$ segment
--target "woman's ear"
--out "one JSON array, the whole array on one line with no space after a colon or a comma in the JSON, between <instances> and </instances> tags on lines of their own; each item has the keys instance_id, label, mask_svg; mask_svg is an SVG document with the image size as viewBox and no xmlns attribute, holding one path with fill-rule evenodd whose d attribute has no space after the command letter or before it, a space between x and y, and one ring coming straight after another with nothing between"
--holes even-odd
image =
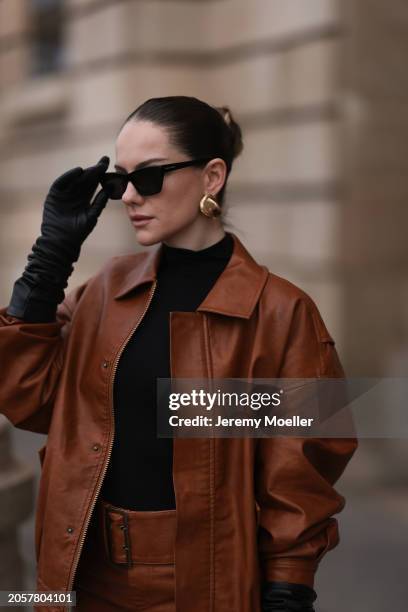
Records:
<instances>
[{"instance_id":1,"label":"woman's ear","mask_svg":"<svg viewBox=\"0 0 408 612\"><path fill-rule=\"evenodd\" d=\"M209 162L205 168L204 173L204 187L205 193L215 195L221 190L224 184L226 179L227 169L226 164L224 160L220 158L214 158Z\"/></svg>"}]
</instances>

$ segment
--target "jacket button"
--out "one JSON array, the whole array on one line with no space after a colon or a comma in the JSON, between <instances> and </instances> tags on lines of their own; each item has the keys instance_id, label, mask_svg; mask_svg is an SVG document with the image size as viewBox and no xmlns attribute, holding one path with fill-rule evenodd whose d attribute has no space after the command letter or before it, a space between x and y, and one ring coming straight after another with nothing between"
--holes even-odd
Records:
<instances>
[{"instance_id":1,"label":"jacket button","mask_svg":"<svg viewBox=\"0 0 408 612\"><path fill-rule=\"evenodd\" d=\"M103 361L102 364L103 368L107 368L108 367L108 363L107 361Z\"/></svg>"},{"instance_id":2,"label":"jacket button","mask_svg":"<svg viewBox=\"0 0 408 612\"><path fill-rule=\"evenodd\" d=\"M99 444L95 444L92 446L92 450L97 451L100 449L100 445Z\"/></svg>"},{"instance_id":3,"label":"jacket button","mask_svg":"<svg viewBox=\"0 0 408 612\"><path fill-rule=\"evenodd\" d=\"M67 530L68 533L72 533L74 531L73 527L68 527Z\"/></svg>"}]
</instances>

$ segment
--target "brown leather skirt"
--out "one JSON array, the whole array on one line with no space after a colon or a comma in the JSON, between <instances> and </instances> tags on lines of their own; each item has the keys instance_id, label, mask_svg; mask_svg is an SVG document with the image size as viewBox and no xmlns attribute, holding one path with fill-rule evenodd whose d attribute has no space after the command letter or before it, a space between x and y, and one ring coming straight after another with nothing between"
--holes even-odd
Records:
<instances>
[{"instance_id":1,"label":"brown leather skirt","mask_svg":"<svg viewBox=\"0 0 408 612\"><path fill-rule=\"evenodd\" d=\"M76 593L77 603L73 610L84 612L144 611L149 612L175 612L175 576L174 549L176 526L176 509L157 511L136 511L119 508L98 498L89 526L77 570L74 587Z\"/></svg>"}]
</instances>

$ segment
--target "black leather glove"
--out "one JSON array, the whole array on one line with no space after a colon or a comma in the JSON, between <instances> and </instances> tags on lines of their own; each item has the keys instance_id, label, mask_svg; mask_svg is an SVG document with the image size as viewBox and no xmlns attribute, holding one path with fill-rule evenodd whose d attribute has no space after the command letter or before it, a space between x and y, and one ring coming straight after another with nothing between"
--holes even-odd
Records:
<instances>
[{"instance_id":1,"label":"black leather glove","mask_svg":"<svg viewBox=\"0 0 408 612\"><path fill-rule=\"evenodd\" d=\"M285 582L266 582L262 585L261 600L261 608L262 612L314 612L313 602L317 599L317 593L311 588L305 585Z\"/></svg>"},{"instance_id":2,"label":"black leather glove","mask_svg":"<svg viewBox=\"0 0 408 612\"><path fill-rule=\"evenodd\" d=\"M28 257L28 263L21 277L15 282L10 303L6 313L29 322L46 322L55 321L57 306L65 297L64 290L67 286L69 277L73 270L73 264L79 257L82 244L94 228L100 214L108 201L108 197L103 190L99 191L92 203L90 201L102 176L109 166L109 157L103 156L97 164L85 169L77 167L66 172L53 182L44 203L41 233Z\"/></svg>"}]
</instances>

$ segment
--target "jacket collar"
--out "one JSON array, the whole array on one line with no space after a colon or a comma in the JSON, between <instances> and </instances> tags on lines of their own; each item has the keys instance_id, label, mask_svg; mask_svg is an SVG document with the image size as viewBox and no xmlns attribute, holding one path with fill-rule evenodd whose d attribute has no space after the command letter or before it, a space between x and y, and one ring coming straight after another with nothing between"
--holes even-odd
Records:
<instances>
[{"instance_id":1,"label":"jacket collar","mask_svg":"<svg viewBox=\"0 0 408 612\"><path fill-rule=\"evenodd\" d=\"M268 277L268 269L264 266L257 263L243 245L236 235L231 232L226 232L231 234L234 241L233 251L227 265L197 310L201 312L213 312L229 316L249 318L253 311ZM119 284L113 298L118 299L123 297L139 285L155 280L162 251L162 243L158 248L145 252L145 258L141 261L134 260L138 255L131 256L129 260L132 265Z\"/></svg>"}]
</instances>

